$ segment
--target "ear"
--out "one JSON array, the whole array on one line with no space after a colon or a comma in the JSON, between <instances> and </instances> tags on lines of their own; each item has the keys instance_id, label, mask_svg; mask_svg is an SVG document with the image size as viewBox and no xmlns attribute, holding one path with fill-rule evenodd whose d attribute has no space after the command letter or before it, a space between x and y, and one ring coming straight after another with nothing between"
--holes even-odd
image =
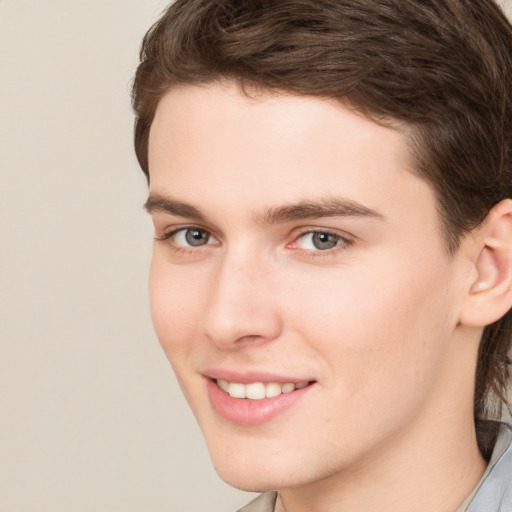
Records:
<instances>
[{"instance_id":1,"label":"ear","mask_svg":"<svg viewBox=\"0 0 512 512\"><path fill-rule=\"evenodd\" d=\"M475 270L470 285L468 295L463 305L460 317L460 323L472 326L486 326L500 319L512 307L512 199L506 199L501 202L490 211L486 219L475 231L472 235L472 241L476 244L473 265Z\"/></svg>"}]
</instances>

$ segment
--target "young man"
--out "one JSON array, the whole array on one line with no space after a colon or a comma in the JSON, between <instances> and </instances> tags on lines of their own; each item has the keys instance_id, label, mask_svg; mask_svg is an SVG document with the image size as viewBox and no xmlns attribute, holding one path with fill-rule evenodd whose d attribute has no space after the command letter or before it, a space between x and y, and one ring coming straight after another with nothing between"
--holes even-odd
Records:
<instances>
[{"instance_id":1,"label":"young man","mask_svg":"<svg viewBox=\"0 0 512 512\"><path fill-rule=\"evenodd\" d=\"M206 439L216 469L227 482L244 490L265 492L243 511L472 512L512 510L512 424L506 398L509 365L512 289L512 27L492 0L243 0L177 0L145 36L134 87L136 153L151 187L146 207L153 217L156 232L150 280L151 304L155 329Z\"/></svg>"}]
</instances>

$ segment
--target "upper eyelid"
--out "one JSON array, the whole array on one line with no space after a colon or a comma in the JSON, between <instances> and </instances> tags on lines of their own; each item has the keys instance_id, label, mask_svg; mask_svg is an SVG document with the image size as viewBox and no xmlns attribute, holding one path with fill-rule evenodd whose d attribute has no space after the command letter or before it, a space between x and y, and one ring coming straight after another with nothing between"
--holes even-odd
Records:
<instances>
[{"instance_id":1,"label":"upper eyelid","mask_svg":"<svg viewBox=\"0 0 512 512\"><path fill-rule=\"evenodd\" d=\"M163 226L158 230L167 233L173 230L187 229L188 228L192 229L194 228L203 230L218 238L218 230L215 226L207 225L207 221L191 218L181 217L168 212L156 209L156 210L150 212L150 217L152 218L155 229L159 226Z\"/></svg>"},{"instance_id":2,"label":"upper eyelid","mask_svg":"<svg viewBox=\"0 0 512 512\"><path fill-rule=\"evenodd\" d=\"M207 233L215 239L219 240L219 238L213 230L209 229L197 224L185 224L181 225L174 225L162 230L163 233L162 237L169 238L179 232L185 230L192 230L196 229Z\"/></svg>"},{"instance_id":3,"label":"upper eyelid","mask_svg":"<svg viewBox=\"0 0 512 512\"><path fill-rule=\"evenodd\" d=\"M349 235L344 232L341 232L338 230L330 228L313 228L307 227L309 228L303 228L299 234L298 236L311 233L324 233L342 237L346 235L348 237Z\"/></svg>"},{"instance_id":4,"label":"upper eyelid","mask_svg":"<svg viewBox=\"0 0 512 512\"><path fill-rule=\"evenodd\" d=\"M355 236L345 231L338 230L333 228L311 227L307 227L301 229L295 236L295 240L296 240L305 235L310 234L319 233L323 233L338 237L344 240L351 241L357 240Z\"/></svg>"}]
</instances>

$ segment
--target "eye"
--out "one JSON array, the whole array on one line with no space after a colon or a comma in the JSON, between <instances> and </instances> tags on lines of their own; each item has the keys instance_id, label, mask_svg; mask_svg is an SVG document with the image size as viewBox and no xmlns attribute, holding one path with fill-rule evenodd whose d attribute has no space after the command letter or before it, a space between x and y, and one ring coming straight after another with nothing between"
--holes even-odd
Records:
<instances>
[{"instance_id":1,"label":"eye","mask_svg":"<svg viewBox=\"0 0 512 512\"><path fill-rule=\"evenodd\" d=\"M340 235L322 231L312 231L303 234L298 238L295 244L297 246L301 249L316 251L326 251L334 248L342 244L347 244L350 242Z\"/></svg>"},{"instance_id":2,"label":"eye","mask_svg":"<svg viewBox=\"0 0 512 512\"><path fill-rule=\"evenodd\" d=\"M172 232L165 236L164 238L172 241L176 246L187 247L199 247L205 245L217 243L208 231L193 227L188 228L183 228Z\"/></svg>"}]
</instances>

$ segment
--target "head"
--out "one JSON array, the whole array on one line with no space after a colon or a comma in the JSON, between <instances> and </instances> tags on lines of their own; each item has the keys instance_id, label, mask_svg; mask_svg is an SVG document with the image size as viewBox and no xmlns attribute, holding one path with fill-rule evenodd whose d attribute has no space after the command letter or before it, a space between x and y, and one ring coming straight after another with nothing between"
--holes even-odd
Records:
<instances>
[{"instance_id":1,"label":"head","mask_svg":"<svg viewBox=\"0 0 512 512\"><path fill-rule=\"evenodd\" d=\"M405 141L410 173L424 182L432 193L444 258L456 258L466 238L486 222L493 208L512 194L512 28L493 0L430 0L426 2L411 0L286 0L279 2L263 0L177 0L144 37L139 66L133 88L133 99L136 115L135 144L138 160L150 183L152 171L148 154L151 129L163 97L183 87L237 88L240 94L264 102L276 96L313 99L337 105L384 130L394 131ZM474 414L476 420L488 417L492 406L503 402L508 379L508 356L511 345L512 316L507 311L502 317L485 326L479 346L474 383ZM487 449L482 437L481 450Z\"/></svg>"}]
</instances>

